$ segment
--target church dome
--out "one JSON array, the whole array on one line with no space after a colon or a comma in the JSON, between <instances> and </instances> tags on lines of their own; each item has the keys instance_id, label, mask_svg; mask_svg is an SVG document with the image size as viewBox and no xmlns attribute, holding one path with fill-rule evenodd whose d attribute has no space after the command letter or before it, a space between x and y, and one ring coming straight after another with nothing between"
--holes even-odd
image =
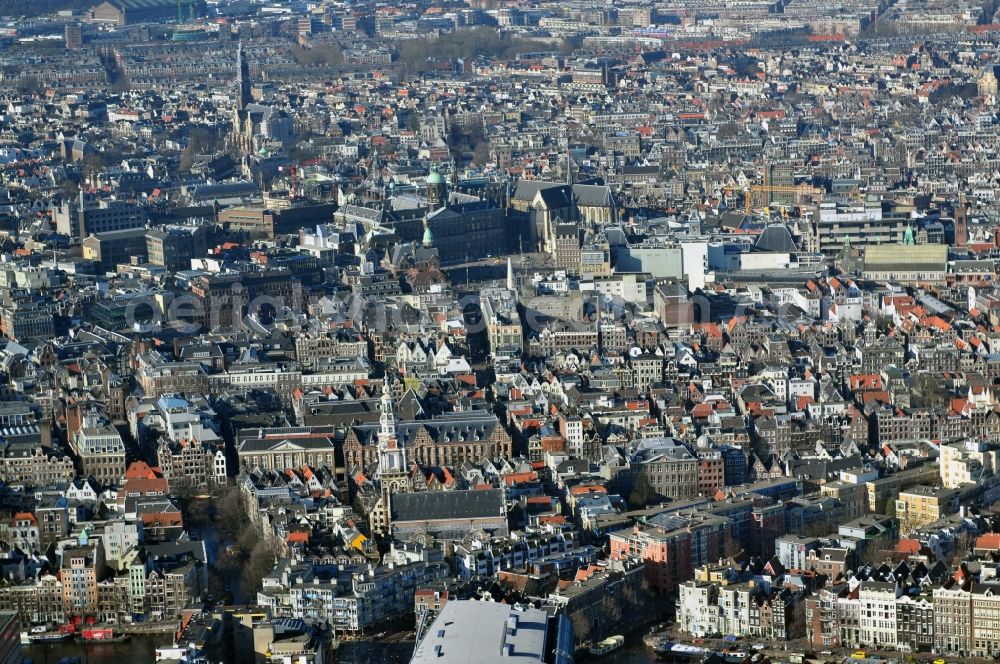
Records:
<instances>
[{"instance_id":1,"label":"church dome","mask_svg":"<svg viewBox=\"0 0 1000 664\"><path fill-rule=\"evenodd\" d=\"M427 183L430 185L440 185L444 183L444 180L441 174L437 170L432 170L427 178Z\"/></svg>"}]
</instances>

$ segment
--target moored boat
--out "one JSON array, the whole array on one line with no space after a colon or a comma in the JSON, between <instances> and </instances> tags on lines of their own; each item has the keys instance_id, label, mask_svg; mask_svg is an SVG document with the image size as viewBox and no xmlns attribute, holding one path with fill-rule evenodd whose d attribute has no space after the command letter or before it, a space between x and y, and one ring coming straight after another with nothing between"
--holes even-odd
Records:
<instances>
[{"instance_id":1,"label":"moored boat","mask_svg":"<svg viewBox=\"0 0 1000 664\"><path fill-rule=\"evenodd\" d=\"M58 631L56 632L48 632L32 633L28 635L29 641L33 643L63 641L68 639L72 636L72 632L64 632Z\"/></svg>"},{"instance_id":2,"label":"moored boat","mask_svg":"<svg viewBox=\"0 0 1000 664\"><path fill-rule=\"evenodd\" d=\"M625 642L624 636L618 635L613 635L589 647L588 651L591 655L599 657L604 656L621 648Z\"/></svg>"},{"instance_id":3,"label":"moored boat","mask_svg":"<svg viewBox=\"0 0 1000 664\"><path fill-rule=\"evenodd\" d=\"M31 643L64 641L72 637L75 631L75 625L67 623L60 626L54 630L50 630L49 626L45 625L34 626L28 633L28 639Z\"/></svg>"},{"instance_id":4,"label":"moored boat","mask_svg":"<svg viewBox=\"0 0 1000 664\"><path fill-rule=\"evenodd\" d=\"M79 640L86 642L98 642L102 643L123 642L131 637L127 634L115 633L114 629L110 627L104 628L87 628L82 630L78 635Z\"/></svg>"}]
</instances>

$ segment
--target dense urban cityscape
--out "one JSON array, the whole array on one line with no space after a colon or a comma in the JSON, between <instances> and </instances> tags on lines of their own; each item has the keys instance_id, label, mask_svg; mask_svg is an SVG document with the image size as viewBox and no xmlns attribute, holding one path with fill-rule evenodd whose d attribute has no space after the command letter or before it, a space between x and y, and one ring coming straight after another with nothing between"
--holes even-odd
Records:
<instances>
[{"instance_id":1,"label":"dense urban cityscape","mask_svg":"<svg viewBox=\"0 0 1000 664\"><path fill-rule=\"evenodd\" d=\"M0 663L325 664L334 662L780 664L949 664L1000 658L1000 0L621 0L410 0L0 0Z\"/></svg>"}]
</instances>

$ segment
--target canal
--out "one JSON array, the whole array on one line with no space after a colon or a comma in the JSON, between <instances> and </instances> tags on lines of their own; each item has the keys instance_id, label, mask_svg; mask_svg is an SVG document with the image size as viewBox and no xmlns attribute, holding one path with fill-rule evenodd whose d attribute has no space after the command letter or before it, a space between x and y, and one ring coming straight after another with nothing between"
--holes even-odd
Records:
<instances>
[{"instance_id":1,"label":"canal","mask_svg":"<svg viewBox=\"0 0 1000 664\"><path fill-rule=\"evenodd\" d=\"M621 649L602 657L594 657L580 651L573 660L581 664L586 664L592 662L599 662L611 664L651 664L657 662L657 657L652 649L639 642L629 642Z\"/></svg>"},{"instance_id":2,"label":"canal","mask_svg":"<svg viewBox=\"0 0 1000 664\"><path fill-rule=\"evenodd\" d=\"M22 645L22 651L25 661L29 660L34 664L58 664L65 661L83 664L152 664L155 660L155 647L171 644L170 635L135 635L128 641L117 643L94 643L86 644L73 640L40 644Z\"/></svg>"}]
</instances>

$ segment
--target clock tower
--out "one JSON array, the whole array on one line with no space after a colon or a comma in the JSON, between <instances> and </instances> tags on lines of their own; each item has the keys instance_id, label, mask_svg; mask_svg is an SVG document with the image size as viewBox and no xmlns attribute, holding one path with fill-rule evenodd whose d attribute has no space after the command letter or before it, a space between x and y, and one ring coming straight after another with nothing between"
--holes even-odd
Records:
<instances>
[{"instance_id":1,"label":"clock tower","mask_svg":"<svg viewBox=\"0 0 1000 664\"><path fill-rule=\"evenodd\" d=\"M372 526L388 534L391 523L391 498L393 494L408 493L410 488L409 466L405 449L398 438L397 422L392 398L390 394L388 381L384 385L380 403L380 426L378 434L378 460L377 475L381 496L379 513Z\"/></svg>"}]
</instances>

